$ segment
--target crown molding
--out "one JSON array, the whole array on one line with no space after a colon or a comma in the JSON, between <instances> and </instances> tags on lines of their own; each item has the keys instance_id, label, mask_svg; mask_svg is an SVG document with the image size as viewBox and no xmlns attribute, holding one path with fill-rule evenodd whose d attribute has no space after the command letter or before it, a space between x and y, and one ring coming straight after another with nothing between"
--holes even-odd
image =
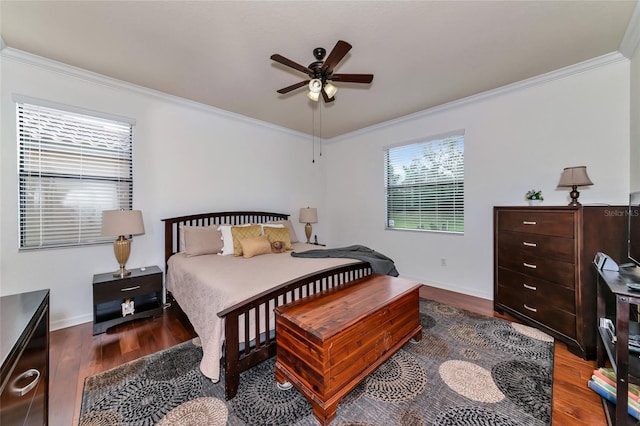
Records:
<instances>
[{"instance_id":1,"label":"crown molding","mask_svg":"<svg viewBox=\"0 0 640 426\"><path fill-rule=\"evenodd\" d=\"M152 89L130 83L80 68L5 46L0 38L2 48L0 52L0 58L22 63L72 78L75 78L110 88L128 91L158 99L205 112L253 126L257 126L303 138L309 138L308 134L249 117L183 98Z\"/></svg>"},{"instance_id":2,"label":"crown molding","mask_svg":"<svg viewBox=\"0 0 640 426\"><path fill-rule=\"evenodd\" d=\"M402 123L423 118L435 114L455 108L468 105L528 88L537 86L595 69L611 64L629 60L619 52L613 52L604 55L550 72L484 92L464 98L453 101L404 116L367 127L329 139L323 140L326 143L333 143L338 142L389 127L395 126Z\"/></svg>"},{"instance_id":3,"label":"crown molding","mask_svg":"<svg viewBox=\"0 0 640 426\"><path fill-rule=\"evenodd\" d=\"M629 23L626 30L622 41L619 48L619 52L629 59L631 59L640 44L640 1L637 1Z\"/></svg>"}]
</instances>

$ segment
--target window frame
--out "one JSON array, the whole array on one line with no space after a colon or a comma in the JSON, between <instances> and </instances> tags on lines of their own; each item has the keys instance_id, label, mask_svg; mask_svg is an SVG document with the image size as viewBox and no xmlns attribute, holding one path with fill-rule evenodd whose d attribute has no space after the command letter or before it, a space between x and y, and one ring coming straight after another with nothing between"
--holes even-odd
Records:
<instances>
[{"instance_id":1,"label":"window frame","mask_svg":"<svg viewBox=\"0 0 640 426\"><path fill-rule=\"evenodd\" d=\"M408 141L383 147L384 167L384 192L385 214L384 225L386 230L431 232L464 235L464 209L465 130L457 130L451 132ZM391 182L396 179L407 179L407 174L418 180L425 178L437 180L404 184ZM438 165L448 166L449 177L445 178L444 174L428 170ZM402 221L416 223L415 226L397 226L398 216L402 216ZM430 148L433 162L425 161L425 152ZM393 208L393 192L400 193L396 197L396 209ZM406 209L409 204L413 205L414 209ZM412 190L410 195L402 194ZM450 218L442 222L448 215ZM421 171L426 171L426 177ZM399 210L403 205L405 210ZM440 189L445 188L444 194ZM439 151L434 150L439 147Z\"/></svg>"},{"instance_id":2,"label":"window frame","mask_svg":"<svg viewBox=\"0 0 640 426\"><path fill-rule=\"evenodd\" d=\"M113 242L113 237L101 237L102 210L123 209L131 210L133 206L133 128L136 120L27 97L15 95L17 154L18 214L18 250L23 251L92 245Z\"/></svg>"}]
</instances>

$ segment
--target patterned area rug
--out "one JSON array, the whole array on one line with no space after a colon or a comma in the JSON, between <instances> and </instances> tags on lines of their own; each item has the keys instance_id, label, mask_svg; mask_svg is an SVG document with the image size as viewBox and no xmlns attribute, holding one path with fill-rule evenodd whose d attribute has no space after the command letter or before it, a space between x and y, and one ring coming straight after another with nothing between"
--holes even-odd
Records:
<instances>
[{"instance_id":1,"label":"patterned area rug","mask_svg":"<svg viewBox=\"0 0 640 426\"><path fill-rule=\"evenodd\" d=\"M450 425L497 426L550 425L553 369L553 339L536 329L473 313L436 302L420 300L421 322L423 326L423 339L417 343L408 343L355 388L339 405L333 425L413 425ZM275 359L270 359L242 374L238 394L232 401L224 401L224 378L216 385L200 374L198 366L203 353L195 339L86 379L83 392L80 425L252 425L317 425L311 406L296 389L282 390L277 387L274 375Z\"/></svg>"}]
</instances>

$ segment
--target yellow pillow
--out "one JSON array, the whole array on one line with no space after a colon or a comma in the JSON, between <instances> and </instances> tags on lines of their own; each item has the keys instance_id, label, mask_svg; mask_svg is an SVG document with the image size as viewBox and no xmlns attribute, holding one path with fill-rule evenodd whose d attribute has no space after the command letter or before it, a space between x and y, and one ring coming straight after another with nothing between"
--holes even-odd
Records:
<instances>
[{"instance_id":1,"label":"yellow pillow","mask_svg":"<svg viewBox=\"0 0 640 426\"><path fill-rule=\"evenodd\" d=\"M257 237L245 238L240 240L240 244L242 248L244 258L250 258L257 255L271 253L271 244L266 236L259 236Z\"/></svg>"},{"instance_id":2,"label":"yellow pillow","mask_svg":"<svg viewBox=\"0 0 640 426\"><path fill-rule=\"evenodd\" d=\"M285 245L285 250L294 250L292 245L288 228L284 227L285 228L264 227L264 233L268 238L270 242L279 241L283 241Z\"/></svg>"},{"instance_id":3,"label":"yellow pillow","mask_svg":"<svg viewBox=\"0 0 640 426\"><path fill-rule=\"evenodd\" d=\"M243 252L240 240L247 238L257 237L261 235L261 229L260 225L252 225L248 226L232 226L231 231L233 242L234 252L234 256L242 256Z\"/></svg>"}]
</instances>

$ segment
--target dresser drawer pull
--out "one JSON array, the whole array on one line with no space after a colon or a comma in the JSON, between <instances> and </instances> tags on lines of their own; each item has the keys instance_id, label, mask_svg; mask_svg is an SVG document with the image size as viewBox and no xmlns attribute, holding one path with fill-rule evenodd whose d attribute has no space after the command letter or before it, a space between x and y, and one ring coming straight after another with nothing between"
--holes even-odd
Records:
<instances>
[{"instance_id":1,"label":"dresser drawer pull","mask_svg":"<svg viewBox=\"0 0 640 426\"><path fill-rule=\"evenodd\" d=\"M529 306L527 304L523 304L524 308L535 313L537 313L537 309Z\"/></svg>"},{"instance_id":2,"label":"dresser drawer pull","mask_svg":"<svg viewBox=\"0 0 640 426\"><path fill-rule=\"evenodd\" d=\"M139 286L134 286L126 288L123 288L119 291L123 292L135 290L139 289L141 286L137 285Z\"/></svg>"},{"instance_id":3,"label":"dresser drawer pull","mask_svg":"<svg viewBox=\"0 0 640 426\"><path fill-rule=\"evenodd\" d=\"M535 269L538 267L535 265L524 262L523 261L523 265L528 268Z\"/></svg>"},{"instance_id":4,"label":"dresser drawer pull","mask_svg":"<svg viewBox=\"0 0 640 426\"><path fill-rule=\"evenodd\" d=\"M13 380L10 386L10 392L16 396L21 397L25 395L37 385L39 381L41 374L37 369L29 369L21 374ZM20 388L16 387L17 383L30 377L35 377L25 386Z\"/></svg>"},{"instance_id":5,"label":"dresser drawer pull","mask_svg":"<svg viewBox=\"0 0 640 426\"><path fill-rule=\"evenodd\" d=\"M527 241L523 242L523 245L529 247L537 247L537 244L536 243L526 242Z\"/></svg>"},{"instance_id":6,"label":"dresser drawer pull","mask_svg":"<svg viewBox=\"0 0 640 426\"><path fill-rule=\"evenodd\" d=\"M538 223L535 221L523 221L522 223L525 225L535 225Z\"/></svg>"},{"instance_id":7,"label":"dresser drawer pull","mask_svg":"<svg viewBox=\"0 0 640 426\"><path fill-rule=\"evenodd\" d=\"M529 284L523 283L523 287L530 290L537 291L537 287L528 285Z\"/></svg>"}]
</instances>

